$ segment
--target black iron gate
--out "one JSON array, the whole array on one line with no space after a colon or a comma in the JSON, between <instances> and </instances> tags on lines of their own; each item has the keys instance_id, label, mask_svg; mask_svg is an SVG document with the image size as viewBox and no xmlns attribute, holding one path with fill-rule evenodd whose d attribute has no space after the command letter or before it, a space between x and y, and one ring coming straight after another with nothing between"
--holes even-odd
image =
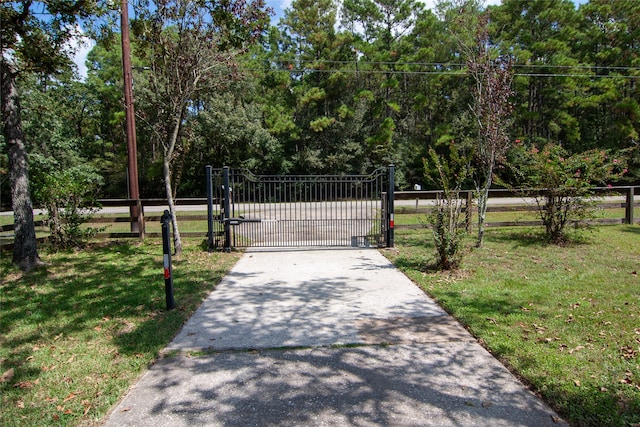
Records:
<instances>
[{"instance_id":1,"label":"black iron gate","mask_svg":"<svg viewBox=\"0 0 640 427\"><path fill-rule=\"evenodd\" d=\"M317 175L295 176L258 176L246 171L227 168L217 169L207 166L208 222L208 240L209 250L220 248L228 251L232 248L257 247L392 247L394 242L393 231L393 209L394 167L379 169L368 175L349 175L339 176Z\"/></svg>"}]
</instances>

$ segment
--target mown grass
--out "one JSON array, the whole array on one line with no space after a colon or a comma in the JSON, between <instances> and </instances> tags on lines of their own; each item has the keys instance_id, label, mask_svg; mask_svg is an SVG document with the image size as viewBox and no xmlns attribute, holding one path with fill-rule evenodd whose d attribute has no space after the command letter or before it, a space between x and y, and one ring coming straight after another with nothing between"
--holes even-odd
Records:
<instances>
[{"instance_id":1,"label":"mown grass","mask_svg":"<svg viewBox=\"0 0 640 427\"><path fill-rule=\"evenodd\" d=\"M186 239L184 255L173 259L176 310L165 311L162 244L157 240L100 243L81 251L54 254L41 249L41 256L48 263L47 267L25 275L10 266L11 254L4 251L0 260L2 275L0 286L0 388L1 399L0 426L92 425L98 422L126 391L179 330L184 322L238 258L237 254L208 253L201 248L200 241Z\"/></svg>"},{"instance_id":2,"label":"mown grass","mask_svg":"<svg viewBox=\"0 0 640 427\"><path fill-rule=\"evenodd\" d=\"M588 426L628 426L640 423L640 260L640 226L601 226L592 233L580 235L575 243L562 247L544 244L539 228L488 229L483 249L468 249L459 272L443 273L429 270L435 259L429 230L396 230L396 250L388 252L389 258L463 324L494 354L498 357L573 425Z\"/></svg>"}]
</instances>

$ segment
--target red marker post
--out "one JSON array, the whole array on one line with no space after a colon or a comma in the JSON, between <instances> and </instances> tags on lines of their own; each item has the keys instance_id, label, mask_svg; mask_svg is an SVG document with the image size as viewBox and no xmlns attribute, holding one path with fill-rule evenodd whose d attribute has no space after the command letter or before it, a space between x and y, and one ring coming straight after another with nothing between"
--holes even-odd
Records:
<instances>
[{"instance_id":1,"label":"red marker post","mask_svg":"<svg viewBox=\"0 0 640 427\"><path fill-rule=\"evenodd\" d=\"M171 247L169 227L172 217L169 211L165 210L161 219L162 229L164 268L164 270L166 305L167 310L171 310L175 308L174 294L173 289L172 264L171 263Z\"/></svg>"}]
</instances>

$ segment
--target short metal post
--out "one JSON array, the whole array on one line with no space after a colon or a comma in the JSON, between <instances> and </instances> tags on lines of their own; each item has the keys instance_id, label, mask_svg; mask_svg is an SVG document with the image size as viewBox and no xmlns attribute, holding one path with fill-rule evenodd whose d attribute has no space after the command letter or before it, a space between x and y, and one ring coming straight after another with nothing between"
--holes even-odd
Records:
<instances>
[{"instance_id":1,"label":"short metal post","mask_svg":"<svg viewBox=\"0 0 640 427\"><path fill-rule=\"evenodd\" d=\"M395 170L395 165L389 165L388 170L389 179L388 180L389 184L388 188L387 203L387 214L388 216L387 221L388 225L387 230L387 247L394 247L394 198L395 182L394 178Z\"/></svg>"},{"instance_id":2,"label":"short metal post","mask_svg":"<svg viewBox=\"0 0 640 427\"><path fill-rule=\"evenodd\" d=\"M162 227L163 252L164 258L164 274L165 284L166 306L167 310L171 310L175 308L174 294L173 289L173 282L171 258L171 248L170 229L169 229L172 216L168 210L165 210L161 219Z\"/></svg>"},{"instance_id":3,"label":"short metal post","mask_svg":"<svg viewBox=\"0 0 640 427\"><path fill-rule=\"evenodd\" d=\"M231 226L229 221L231 212L230 211L230 198L231 194L229 180L229 167L225 166L223 169L223 206L224 214L223 218L224 222L224 227L225 239L224 248L225 252L231 252Z\"/></svg>"},{"instance_id":4,"label":"short metal post","mask_svg":"<svg viewBox=\"0 0 640 427\"><path fill-rule=\"evenodd\" d=\"M212 166L207 164L206 169L206 182L207 204L207 220L208 230L207 237L208 251L212 253L214 246L214 240L213 217L213 195L212 172Z\"/></svg>"}]
</instances>

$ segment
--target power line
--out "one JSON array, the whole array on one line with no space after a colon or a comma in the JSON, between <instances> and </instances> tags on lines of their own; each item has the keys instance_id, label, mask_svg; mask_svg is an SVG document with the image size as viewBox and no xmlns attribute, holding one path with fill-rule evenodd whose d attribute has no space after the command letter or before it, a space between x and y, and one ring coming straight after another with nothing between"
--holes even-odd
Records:
<instances>
[{"instance_id":1,"label":"power line","mask_svg":"<svg viewBox=\"0 0 640 427\"><path fill-rule=\"evenodd\" d=\"M462 69L458 70L426 71L390 70L373 70L351 69L332 69L288 68L277 69L271 68L260 68L239 67L230 69L247 72L286 72L291 74L314 73L320 73L335 74L339 73L350 74L366 74L375 75L380 74L442 76L453 76L464 77L468 74ZM555 77L557 78L564 77L592 79L632 79L630 80L640 79L640 75L602 74L555 73L514 73L514 76L523 77ZM640 69L633 69L640 71Z\"/></svg>"},{"instance_id":2,"label":"power line","mask_svg":"<svg viewBox=\"0 0 640 427\"><path fill-rule=\"evenodd\" d=\"M464 63L440 62L405 62L383 61L364 61L360 60L356 61L344 60L302 60L270 60L270 62L288 65L289 64L334 64L343 65L348 64L369 65L383 65L406 66L421 66L444 67L458 67L463 68L467 65ZM538 68L553 69L577 69L600 70L632 71L636 71L640 72L640 67L634 66L618 66L596 65L574 65L530 64L513 64L511 68L530 68L534 69Z\"/></svg>"}]
</instances>

